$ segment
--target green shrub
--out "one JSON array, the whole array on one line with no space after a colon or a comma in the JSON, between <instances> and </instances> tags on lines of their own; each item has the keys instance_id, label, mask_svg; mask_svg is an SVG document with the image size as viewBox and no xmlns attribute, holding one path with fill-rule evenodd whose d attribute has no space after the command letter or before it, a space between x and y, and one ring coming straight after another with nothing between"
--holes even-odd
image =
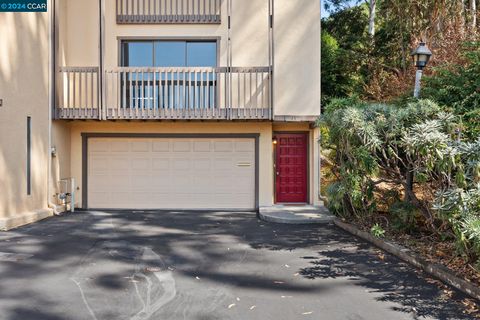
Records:
<instances>
[{"instance_id":1,"label":"green shrub","mask_svg":"<svg viewBox=\"0 0 480 320\"><path fill-rule=\"evenodd\" d=\"M464 134L469 138L477 138L480 134L480 42L473 42L464 44L464 56L466 63L463 65L444 65L435 69L434 75L425 78L425 83L423 91L423 96L436 102L443 107L450 110L461 118L464 125L463 128Z\"/></svg>"},{"instance_id":2,"label":"green shrub","mask_svg":"<svg viewBox=\"0 0 480 320\"><path fill-rule=\"evenodd\" d=\"M385 230L378 224L374 224L376 225L373 225L370 231L373 236L379 238L384 237L385 235Z\"/></svg>"},{"instance_id":3,"label":"green shrub","mask_svg":"<svg viewBox=\"0 0 480 320\"><path fill-rule=\"evenodd\" d=\"M337 183L333 188L342 195L331 196L330 206L337 213L358 215L375 211L374 191L379 183L386 182L403 186L408 194L407 200L416 201L409 178L411 172L418 172L425 176L424 180L441 176L435 174L440 165L436 160L443 155L448 146L450 123L453 119L451 115L443 113L439 106L429 101L418 101L403 107L381 104L370 105L350 100L335 100L327 108L319 124L328 134L322 138L324 147L333 150L330 155L336 166L334 170L337 177ZM451 167L450 158L445 157L442 167ZM429 216L429 211L424 208L423 213Z\"/></svg>"},{"instance_id":4,"label":"green shrub","mask_svg":"<svg viewBox=\"0 0 480 320\"><path fill-rule=\"evenodd\" d=\"M320 120L321 131L326 134L322 137L324 148L330 149L328 153L331 162L335 164L331 171L336 180L327 189L327 203L332 212L345 218L354 217L358 219L373 218L379 208L387 208L392 225L396 229L403 232L413 232L418 229L420 223L434 232L450 232L455 238L459 251L474 261L480 259L480 136L476 142L461 141L456 130L460 124L459 118L431 101L425 100L410 102L405 105L367 104L354 99L334 99ZM422 190L427 196L418 197L417 190ZM403 199L400 199L398 190L403 191ZM436 230L440 224L442 229Z\"/></svg>"}]
</instances>

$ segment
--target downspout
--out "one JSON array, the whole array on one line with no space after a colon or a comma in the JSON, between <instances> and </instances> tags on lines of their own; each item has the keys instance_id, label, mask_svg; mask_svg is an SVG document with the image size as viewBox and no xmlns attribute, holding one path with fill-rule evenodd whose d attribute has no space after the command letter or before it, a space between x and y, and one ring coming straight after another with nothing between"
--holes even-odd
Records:
<instances>
[{"instance_id":1,"label":"downspout","mask_svg":"<svg viewBox=\"0 0 480 320\"><path fill-rule=\"evenodd\" d=\"M51 201L51 183L52 175L51 177L52 169L52 129L53 111L55 99L55 50L56 46L55 33L55 0L50 0L47 7L50 7L49 19L50 25L48 40L49 40L49 48L48 77L49 75L48 88L49 92L48 97L48 146L47 153L48 151L47 179L47 201L48 207L52 210L55 215L59 215L60 213L58 206Z\"/></svg>"},{"instance_id":2,"label":"downspout","mask_svg":"<svg viewBox=\"0 0 480 320\"><path fill-rule=\"evenodd\" d=\"M270 117L273 123L275 118L274 97L274 72L275 62L274 57L275 49L274 42L275 44L274 33L274 12L275 4L274 0L268 0L268 18L269 30L268 34L269 50L269 66L270 86L269 91Z\"/></svg>"},{"instance_id":3,"label":"downspout","mask_svg":"<svg viewBox=\"0 0 480 320\"><path fill-rule=\"evenodd\" d=\"M318 182L318 200L323 201L324 201L324 198L321 193L322 189L322 185L321 181L322 175L321 176L322 163L322 159L321 140L321 132L320 134L317 141L318 145L318 170L317 168L318 174L318 178L317 176Z\"/></svg>"},{"instance_id":4,"label":"downspout","mask_svg":"<svg viewBox=\"0 0 480 320\"><path fill-rule=\"evenodd\" d=\"M323 201L324 201L324 197L322 195L322 180L321 182L322 175L321 171L322 167L322 143L321 145L322 139L322 133L320 129L319 131L318 144L318 178L317 176L318 182L318 200ZM322 79L322 66L320 62L320 68L319 72L320 76L319 90L320 94L319 109L319 113L321 117L322 115L322 85L321 87ZM320 17L322 14L322 5L320 5ZM321 52L322 46L322 42L320 40L320 48L319 48L321 54ZM321 33L321 23L320 25L320 35ZM320 53L320 61L321 59L321 55Z\"/></svg>"}]
</instances>

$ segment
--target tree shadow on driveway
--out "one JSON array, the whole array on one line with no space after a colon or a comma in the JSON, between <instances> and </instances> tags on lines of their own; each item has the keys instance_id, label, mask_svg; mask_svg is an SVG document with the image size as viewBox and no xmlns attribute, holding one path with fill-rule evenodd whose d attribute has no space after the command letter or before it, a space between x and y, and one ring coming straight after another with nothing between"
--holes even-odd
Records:
<instances>
[{"instance_id":1,"label":"tree shadow on driveway","mask_svg":"<svg viewBox=\"0 0 480 320\"><path fill-rule=\"evenodd\" d=\"M153 315L168 304L177 303L172 292L181 284L183 291L191 291L201 296L211 286L247 291L260 299L266 294L299 295L313 300L331 294L334 284L321 280L344 279L353 285L375 294L378 303L392 304L395 312L434 319L470 319L457 301L464 297L455 292L453 298L445 298L442 289L426 280L420 273L387 254L384 260L379 259L376 250L369 245L333 226L298 226L271 224L257 220L254 213L151 211L95 211L76 213L50 219L0 235L0 252L25 254L25 260L13 261L0 261L0 312L7 319L36 319L28 315L38 314L38 319L124 319L135 319ZM226 293L211 303L224 304L231 298ZM213 313L202 316L218 317ZM197 316L203 308L198 305ZM89 317L85 307L91 308ZM80 312L88 315L80 318Z\"/></svg>"},{"instance_id":2,"label":"tree shadow on driveway","mask_svg":"<svg viewBox=\"0 0 480 320\"><path fill-rule=\"evenodd\" d=\"M308 279L331 279L346 278L356 286L360 286L379 296L377 301L395 303L395 311L413 314L418 319L429 317L435 319L473 319L468 315L462 313L462 309L452 301L461 301L465 296L443 284L438 280L432 279L421 271L402 262L398 259L377 249L374 249L368 244L358 240L357 245L325 251L321 251L317 257L307 257L311 266L302 269L300 273Z\"/></svg>"}]
</instances>

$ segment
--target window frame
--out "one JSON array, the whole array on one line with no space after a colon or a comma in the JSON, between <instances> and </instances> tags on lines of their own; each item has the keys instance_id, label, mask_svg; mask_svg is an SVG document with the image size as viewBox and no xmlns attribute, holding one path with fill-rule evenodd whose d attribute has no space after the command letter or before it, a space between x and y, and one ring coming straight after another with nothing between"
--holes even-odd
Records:
<instances>
[{"instance_id":1,"label":"window frame","mask_svg":"<svg viewBox=\"0 0 480 320\"><path fill-rule=\"evenodd\" d=\"M127 36L120 36L116 38L118 42L117 59L117 63L118 67L123 67L123 50L122 52L123 43L129 41L136 42L140 42L144 41L147 42L152 41L154 49L155 48L155 41L175 42L216 42L216 67L220 67L221 37L163 37L149 36L145 37Z\"/></svg>"}]
</instances>

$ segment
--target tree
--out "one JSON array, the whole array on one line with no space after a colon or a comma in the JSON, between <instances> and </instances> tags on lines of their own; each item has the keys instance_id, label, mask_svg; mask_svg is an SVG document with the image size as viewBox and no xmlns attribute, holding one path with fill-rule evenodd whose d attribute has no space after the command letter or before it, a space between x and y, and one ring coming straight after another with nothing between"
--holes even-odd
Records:
<instances>
[{"instance_id":1,"label":"tree","mask_svg":"<svg viewBox=\"0 0 480 320\"><path fill-rule=\"evenodd\" d=\"M338 55L340 66L335 72L348 74L350 79L357 79L353 94L371 101L390 101L411 93L414 77L410 53L420 40L425 40L435 53L430 67L448 62L458 62L461 58L458 49L464 41L476 40L478 36L473 26L476 22L476 0L360 0L326 0L324 4L331 14L328 18L322 20L322 26L337 42L339 49L343 53ZM347 94L347 91L336 90L341 94ZM427 73L431 73L433 69L428 67ZM339 98L345 95L334 95Z\"/></svg>"},{"instance_id":2,"label":"tree","mask_svg":"<svg viewBox=\"0 0 480 320\"><path fill-rule=\"evenodd\" d=\"M462 119L463 125L463 133L470 138L474 138L480 135L480 79L478 75L480 74L480 42L474 42L463 46L461 49L465 61L463 64L457 63L444 64L436 69L434 75L425 78L423 95L428 98L438 102L442 106L451 110Z\"/></svg>"},{"instance_id":3,"label":"tree","mask_svg":"<svg viewBox=\"0 0 480 320\"><path fill-rule=\"evenodd\" d=\"M373 38L375 34L375 28L376 10L377 0L369 0L369 35Z\"/></svg>"},{"instance_id":4,"label":"tree","mask_svg":"<svg viewBox=\"0 0 480 320\"><path fill-rule=\"evenodd\" d=\"M323 0L324 8L327 11L333 14L334 13L348 9L358 4L361 0Z\"/></svg>"},{"instance_id":5,"label":"tree","mask_svg":"<svg viewBox=\"0 0 480 320\"><path fill-rule=\"evenodd\" d=\"M470 0L470 7L471 23L471 27L473 31L476 31L477 23L477 13L476 4L476 0Z\"/></svg>"},{"instance_id":6,"label":"tree","mask_svg":"<svg viewBox=\"0 0 480 320\"><path fill-rule=\"evenodd\" d=\"M337 97L344 97L356 94L361 91L364 84L364 74L366 74L366 65L368 61L368 36L367 32L368 20L368 13L365 7L353 7L333 14L328 18L322 20L322 58L321 62L322 68L322 101L324 105L331 99Z\"/></svg>"}]
</instances>

